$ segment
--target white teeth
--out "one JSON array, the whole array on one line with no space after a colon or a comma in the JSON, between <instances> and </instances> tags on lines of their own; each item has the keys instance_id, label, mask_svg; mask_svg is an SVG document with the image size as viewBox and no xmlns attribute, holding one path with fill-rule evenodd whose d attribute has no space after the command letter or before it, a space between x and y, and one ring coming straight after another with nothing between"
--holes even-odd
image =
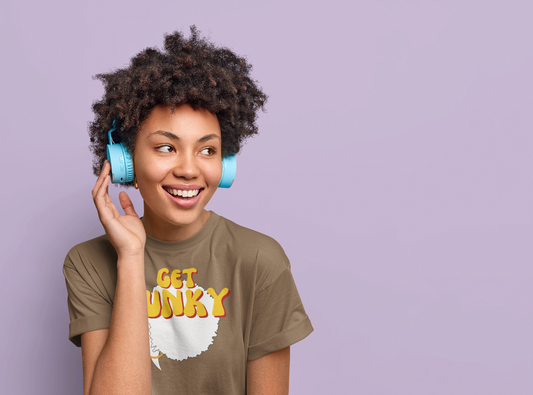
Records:
<instances>
[{"instance_id":1,"label":"white teeth","mask_svg":"<svg viewBox=\"0 0 533 395\"><path fill-rule=\"evenodd\" d=\"M171 189L167 189L167 191L171 194L175 196L190 197L194 197L198 195L199 191L200 190L183 190Z\"/></svg>"}]
</instances>

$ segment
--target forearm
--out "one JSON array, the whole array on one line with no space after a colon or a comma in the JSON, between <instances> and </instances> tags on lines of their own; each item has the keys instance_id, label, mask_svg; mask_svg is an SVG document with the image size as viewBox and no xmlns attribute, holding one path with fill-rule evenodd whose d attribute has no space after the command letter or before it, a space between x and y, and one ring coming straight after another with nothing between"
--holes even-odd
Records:
<instances>
[{"instance_id":1,"label":"forearm","mask_svg":"<svg viewBox=\"0 0 533 395\"><path fill-rule=\"evenodd\" d=\"M104 394L108 395L115 394L151 394L151 374L148 327L145 281L144 274L144 257L119 258L117 265L117 281L112 316L107 340L97 361L91 382L90 395Z\"/></svg>"},{"instance_id":2,"label":"forearm","mask_svg":"<svg viewBox=\"0 0 533 395\"><path fill-rule=\"evenodd\" d=\"M247 366L247 395L287 395L289 391L290 352L290 346L283 349L270 353L256 360L248 361Z\"/></svg>"}]
</instances>

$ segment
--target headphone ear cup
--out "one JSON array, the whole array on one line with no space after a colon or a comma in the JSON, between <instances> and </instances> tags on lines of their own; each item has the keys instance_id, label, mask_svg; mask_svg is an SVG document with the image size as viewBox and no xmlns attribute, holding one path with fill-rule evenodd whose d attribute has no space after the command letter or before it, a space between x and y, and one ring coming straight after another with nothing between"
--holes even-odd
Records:
<instances>
[{"instance_id":1,"label":"headphone ear cup","mask_svg":"<svg viewBox=\"0 0 533 395\"><path fill-rule=\"evenodd\" d=\"M236 155L226 157L222 159L222 176L219 184L219 188L230 188L234 181L236 174L236 167L237 169L236 160Z\"/></svg>"},{"instance_id":2,"label":"headphone ear cup","mask_svg":"<svg viewBox=\"0 0 533 395\"><path fill-rule=\"evenodd\" d=\"M132 182L134 178L133 163L132 156L122 143L116 144L108 144L106 150L107 159L108 159L111 165L111 183L123 183Z\"/></svg>"},{"instance_id":3,"label":"headphone ear cup","mask_svg":"<svg viewBox=\"0 0 533 395\"><path fill-rule=\"evenodd\" d=\"M125 177L126 181L123 182L131 182L134 180L134 176L133 159L131 154L123 144L121 142L120 146L121 145L123 149L125 173Z\"/></svg>"}]
</instances>

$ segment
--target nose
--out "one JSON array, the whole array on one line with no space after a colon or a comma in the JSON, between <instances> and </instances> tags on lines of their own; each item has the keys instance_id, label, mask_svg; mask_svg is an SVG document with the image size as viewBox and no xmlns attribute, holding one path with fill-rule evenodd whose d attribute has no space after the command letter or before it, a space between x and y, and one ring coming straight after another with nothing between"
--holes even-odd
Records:
<instances>
[{"instance_id":1,"label":"nose","mask_svg":"<svg viewBox=\"0 0 533 395\"><path fill-rule=\"evenodd\" d=\"M176 156L176 162L173 169L173 175L178 178L189 180L197 178L200 174L200 170L198 162L198 158L193 154L185 154Z\"/></svg>"}]
</instances>

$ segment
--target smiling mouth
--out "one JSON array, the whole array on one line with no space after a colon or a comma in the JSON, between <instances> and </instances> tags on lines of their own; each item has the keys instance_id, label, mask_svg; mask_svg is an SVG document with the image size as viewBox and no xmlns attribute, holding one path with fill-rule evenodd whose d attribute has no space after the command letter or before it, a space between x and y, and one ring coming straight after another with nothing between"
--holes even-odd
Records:
<instances>
[{"instance_id":1,"label":"smiling mouth","mask_svg":"<svg viewBox=\"0 0 533 395\"><path fill-rule=\"evenodd\" d=\"M163 187L163 188L166 192L172 196L176 197L176 196L184 198L193 198L197 196L204 188L202 188L194 190L183 190L168 188Z\"/></svg>"}]
</instances>

